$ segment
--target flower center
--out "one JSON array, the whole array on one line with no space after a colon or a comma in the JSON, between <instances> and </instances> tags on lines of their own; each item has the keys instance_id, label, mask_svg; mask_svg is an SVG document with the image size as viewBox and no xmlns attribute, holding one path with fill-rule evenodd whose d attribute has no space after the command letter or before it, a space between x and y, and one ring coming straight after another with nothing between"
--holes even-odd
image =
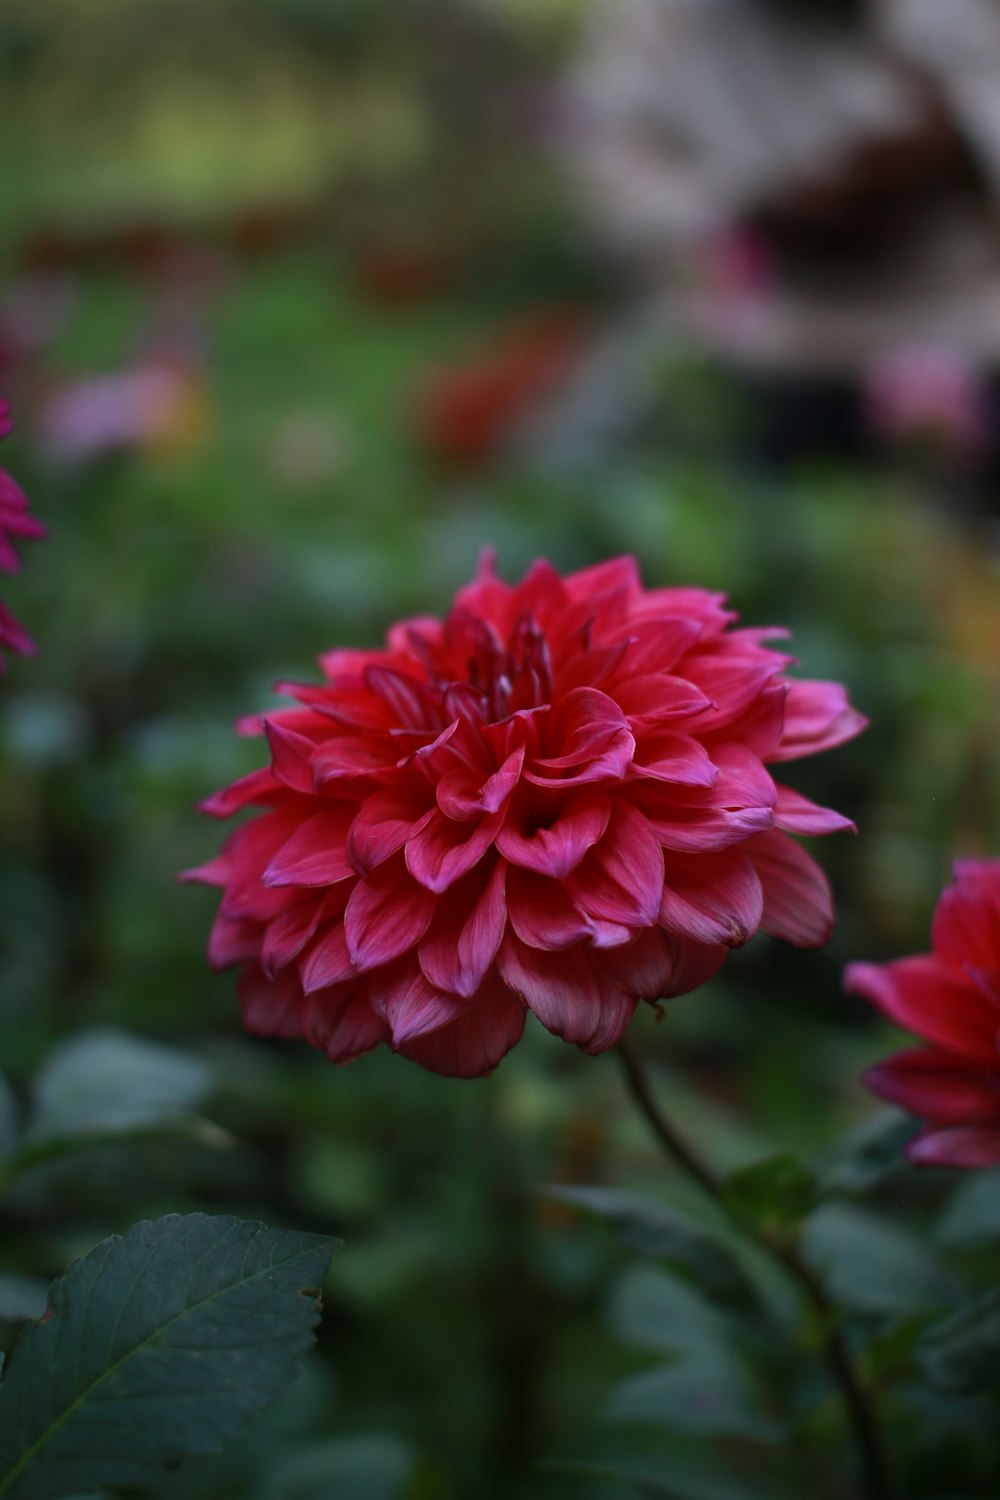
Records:
<instances>
[{"instance_id":1,"label":"flower center","mask_svg":"<svg viewBox=\"0 0 1000 1500\"><path fill-rule=\"evenodd\" d=\"M454 674L451 680L472 688L476 708L468 715L482 723L497 722L520 710L540 707L552 702L553 676L551 658L544 632L532 614L523 614L505 642L487 622L471 616L449 620L450 634L460 636L459 640L452 640L451 664Z\"/></svg>"}]
</instances>

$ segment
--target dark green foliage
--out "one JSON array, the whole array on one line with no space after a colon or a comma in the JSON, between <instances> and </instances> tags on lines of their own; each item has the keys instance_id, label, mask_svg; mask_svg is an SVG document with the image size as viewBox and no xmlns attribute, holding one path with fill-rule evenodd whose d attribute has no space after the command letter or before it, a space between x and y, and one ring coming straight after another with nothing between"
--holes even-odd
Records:
<instances>
[{"instance_id":1,"label":"dark green foliage","mask_svg":"<svg viewBox=\"0 0 1000 1500\"><path fill-rule=\"evenodd\" d=\"M935 1384L949 1391L977 1394L1000 1385L1000 1291L992 1290L956 1311L952 1316L929 1327L920 1341L917 1352L922 1367Z\"/></svg>"},{"instance_id":2,"label":"dark green foliage","mask_svg":"<svg viewBox=\"0 0 1000 1500\"><path fill-rule=\"evenodd\" d=\"M754 1293L738 1260L719 1238L674 1209L622 1190L592 1186L553 1186L545 1189L546 1193L559 1201L578 1206L614 1224L627 1246L642 1255L664 1260L690 1277L715 1300L744 1304L753 1301Z\"/></svg>"},{"instance_id":3,"label":"dark green foliage","mask_svg":"<svg viewBox=\"0 0 1000 1500\"><path fill-rule=\"evenodd\" d=\"M20 1139L11 1122L5 1151L0 1141L0 1180L12 1181L31 1168L89 1148L150 1133L191 1134L205 1141L223 1140L225 1135L192 1113L211 1088L211 1072L202 1061L176 1049L144 1041L113 1029L81 1033L53 1050L34 1081L26 1125Z\"/></svg>"},{"instance_id":4,"label":"dark green foliage","mask_svg":"<svg viewBox=\"0 0 1000 1500\"><path fill-rule=\"evenodd\" d=\"M877 1214L845 1203L827 1202L817 1209L805 1227L803 1244L807 1257L823 1276L834 1302L868 1317L927 1313L951 1305L962 1293L962 1281L922 1242Z\"/></svg>"},{"instance_id":5,"label":"dark green foliage","mask_svg":"<svg viewBox=\"0 0 1000 1500\"><path fill-rule=\"evenodd\" d=\"M738 1329L725 1315L710 1307L693 1287L663 1271L643 1266L630 1270L617 1285L611 1302L610 1321L616 1335L630 1345L669 1356L670 1362L631 1376L612 1391L608 1413L613 1421L664 1425L690 1432L733 1435L768 1444L782 1440L783 1426L766 1410L737 1346Z\"/></svg>"},{"instance_id":6,"label":"dark green foliage","mask_svg":"<svg viewBox=\"0 0 1000 1500\"><path fill-rule=\"evenodd\" d=\"M784 1241L793 1236L799 1225L815 1206L817 1195L816 1183L808 1169L794 1156L782 1154L752 1165L729 1175L723 1187L724 1198L734 1217L753 1231L773 1240Z\"/></svg>"},{"instance_id":7,"label":"dark green foliage","mask_svg":"<svg viewBox=\"0 0 1000 1500\"><path fill-rule=\"evenodd\" d=\"M293 1376L319 1318L319 1297L336 1243L323 1236L271 1229L257 1222L196 1214L143 1222L96 1247L53 1286L47 1320L25 1329L0 1387L0 1494L10 1500L55 1500L106 1485L146 1486L185 1455L215 1453L244 1429Z\"/></svg>"}]
</instances>

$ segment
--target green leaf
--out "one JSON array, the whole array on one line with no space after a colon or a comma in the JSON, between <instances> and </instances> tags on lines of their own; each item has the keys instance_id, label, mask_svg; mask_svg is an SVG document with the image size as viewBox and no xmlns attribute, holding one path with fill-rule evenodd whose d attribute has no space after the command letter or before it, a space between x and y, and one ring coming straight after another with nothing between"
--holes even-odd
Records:
<instances>
[{"instance_id":1,"label":"green leaf","mask_svg":"<svg viewBox=\"0 0 1000 1500\"><path fill-rule=\"evenodd\" d=\"M131 1132L185 1116L198 1106L211 1087L211 1076L204 1062L170 1048L107 1028L74 1038L52 1052L37 1078L34 1093L34 1106L28 1129L28 1142L35 1143L87 1133L105 1135Z\"/></svg>"},{"instance_id":2,"label":"green leaf","mask_svg":"<svg viewBox=\"0 0 1000 1500\"><path fill-rule=\"evenodd\" d=\"M854 1195L866 1192L894 1173L905 1169L904 1148L915 1132L915 1123L911 1117L895 1109L887 1109L878 1112L847 1135L824 1161L820 1179L820 1188L824 1194L834 1192Z\"/></svg>"},{"instance_id":3,"label":"green leaf","mask_svg":"<svg viewBox=\"0 0 1000 1500\"><path fill-rule=\"evenodd\" d=\"M616 1288L610 1310L612 1328L625 1343L673 1356L671 1363L633 1375L617 1386L610 1399L608 1416L613 1420L651 1423L693 1432L723 1433L769 1443L781 1440L784 1430L765 1413L735 1345L736 1331L730 1319L708 1306L693 1287L656 1268L639 1266L626 1273Z\"/></svg>"},{"instance_id":4,"label":"green leaf","mask_svg":"<svg viewBox=\"0 0 1000 1500\"><path fill-rule=\"evenodd\" d=\"M275 1397L294 1374L319 1318L319 1296L336 1242L322 1236L272 1229L257 1222L195 1214L145 1221L104 1242L78 1262L52 1288L49 1319L25 1328L0 1387L0 1493L9 1500L49 1500L105 1486L142 1486L185 1455L217 1452Z\"/></svg>"},{"instance_id":5,"label":"green leaf","mask_svg":"<svg viewBox=\"0 0 1000 1500\"><path fill-rule=\"evenodd\" d=\"M8 1320L37 1319L44 1313L48 1299L49 1287L47 1282L37 1277L12 1273L2 1273L0 1277L0 1317Z\"/></svg>"},{"instance_id":6,"label":"green leaf","mask_svg":"<svg viewBox=\"0 0 1000 1500\"><path fill-rule=\"evenodd\" d=\"M764 1414L747 1379L733 1361L706 1354L698 1358L690 1358L639 1373L618 1384L608 1403L608 1419L619 1422L652 1423L691 1433L718 1434L769 1444L780 1442L786 1434L783 1428Z\"/></svg>"},{"instance_id":7,"label":"green leaf","mask_svg":"<svg viewBox=\"0 0 1000 1500\"><path fill-rule=\"evenodd\" d=\"M755 1294L737 1260L725 1246L701 1226L693 1223L669 1207L627 1191L597 1186L557 1185L544 1188L546 1195L565 1203L580 1207L613 1223L627 1246L640 1254L666 1260L691 1275L710 1295L723 1301L746 1302L755 1300Z\"/></svg>"},{"instance_id":8,"label":"green leaf","mask_svg":"<svg viewBox=\"0 0 1000 1500\"><path fill-rule=\"evenodd\" d=\"M929 1313L946 1306L962 1293L962 1283L913 1237L868 1212L847 1203L824 1203L812 1216L804 1228L803 1245L806 1257L822 1277L834 1301L869 1316Z\"/></svg>"},{"instance_id":9,"label":"green leaf","mask_svg":"<svg viewBox=\"0 0 1000 1500\"><path fill-rule=\"evenodd\" d=\"M545 1464L546 1469L557 1474L629 1486L641 1495L654 1497L658 1500L778 1500L778 1496L789 1493L783 1484L779 1491L771 1475L763 1487L748 1480L745 1469L738 1475L691 1473L688 1465L671 1458L670 1462L607 1462L587 1460L560 1460Z\"/></svg>"},{"instance_id":10,"label":"green leaf","mask_svg":"<svg viewBox=\"0 0 1000 1500\"><path fill-rule=\"evenodd\" d=\"M724 1185L725 1199L735 1216L758 1232L787 1242L802 1221L816 1206L816 1186L813 1176L799 1160L790 1154L781 1154L740 1169L727 1176Z\"/></svg>"},{"instance_id":11,"label":"green leaf","mask_svg":"<svg viewBox=\"0 0 1000 1500\"><path fill-rule=\"evenodd\" d=\"M978 1394L985 1388L1000 1385L1000 1290L994 1289L962 1308L946 1319L925 1330L918 1346L918 1359L928 1378L935 1385L948 1391Z\"/></svg>"},{"instance_id":12,"label":"green leaf","mask_svg":"<svg viewBox=\"0 0 1000 1500\"><path fill-rule=\"evenodd\" d=\"M706 1346L724 1346L728 1343L727 1322L724 1315L709 1306L694 1287L668 1272L649 1266L633 1265L620 1277L614 1288L609 1307L609 1323L617 1337L630 1346L666 1354L698 1353Z\"/></svg>"},{"instance_id":13,"label":"green leaf","mask_svg":"<svg viewBox=\"0 0 1000 1500\"><path fill-rule=\"evenodd\" d=\"M176 1050L107 1029L72 1039L51 1053L35 1082L33 1110L22 1143L5 1159L0 1159L0 1181L10 1181L37 1166L79 1150L151 1131L185 1132L202 1143L216 1147L230 1142L227 1134L211 1122L191 1112L211 1088L211 1074L203 1062Z\"/></svg>"},{"instance_id":14,"label":"green leaf","mask_svg":"<svg viewBox=\"0 0 1000 1500\"><path fill-rule=\"evenodd\" d=\"M0 1158L7 1156L14 1150L19 1132L18 1109L15 1097L4 1077L0 1074Z\"/></svg>"},{"instance_id":15,"label":"green leaf","mask_svg":"<svg viewBox=\"0 0 1000 1500\"><path fill-rule=\"evenodd\" d=\"M367 1500L399 1500L412 1474L413 1462L409 1451L399 1439L389 1435L372 1434L332 1439L309 1446L284 1462L269 1476L259 1493L259 1500Z\"/></svg>"},{"instance_id":16,"label":"green leaf","mask_svg":"<svg viewBox=\"0 0 1000 1500\"><path fill-rule=\"evenodd\" d=\"M945 1244L958 1246L982 1244L995 1245L1000 1239L1000 1170L983 1170L967 1175L953 1195L939 1226L938 1235Z\"/></svg>"}]
</instances>

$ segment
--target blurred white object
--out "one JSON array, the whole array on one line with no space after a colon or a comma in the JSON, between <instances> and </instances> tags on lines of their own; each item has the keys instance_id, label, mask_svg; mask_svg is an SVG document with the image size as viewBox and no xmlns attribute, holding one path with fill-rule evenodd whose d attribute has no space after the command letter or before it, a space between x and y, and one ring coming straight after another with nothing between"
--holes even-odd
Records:
<instances>
[{"instance_id":1,"label":"blurred white object","mask_svg":"<svg viewBox=\"0 0 1000 1500\"><path fill-rule=\"evenodd\" d=\"M1000 360L1000 0L859 0L857 20L836 22L777 0L599 0L565 85L572 128L564 133L565 147L592 218L646 293L666 309L676 329L755 369L857 376L886 348L946 347L986 365ZM772 237L774 274L749 295L714 285L706 272L720 240L749 231Z\"/></svg>"}]
</instances>

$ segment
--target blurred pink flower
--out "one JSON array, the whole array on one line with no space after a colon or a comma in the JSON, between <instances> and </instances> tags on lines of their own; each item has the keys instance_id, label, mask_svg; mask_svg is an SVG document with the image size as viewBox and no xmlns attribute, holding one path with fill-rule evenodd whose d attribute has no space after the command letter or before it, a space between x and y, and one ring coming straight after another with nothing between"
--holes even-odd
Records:
<instances>
[{"instance_id":1,"label":"blurred pink flower","mask_svg":"<svg viewBox=\"0 0 1000 1500\"><path fill-rule=\"evenodd\" d=\"M28 501L19 487L5 471L0 468L0 571L15 572L20 568L20 560L14 545L15 540L42 538L47 535L45 528L28 514ZM0 646L22 654L33 654L36 644L1 600L0 602ZM0 400L0 441L12 430L8 405ZM0 652L0 672L4 667L3 656Z\"/></svg>"},{"instance_id":2,"label":"blurred pink flower","mask_svg":"<svg viewBox=\"0 0 1000 1500\"><path fill-rule=\"evenodd\" d=\"M989 444L992 428L988 390L976 367L958 351L944 348L917 347L894 351L877 360L866 373L863 400L870 425L884 440L903 445L925 445L965 462L975 461Z\"/></svg>"},{"instance_id":3,"label":"blurred pink flower","mask_svg":"<svg viewBox=\"0 0 1000 1500\"><path fill-rule=\"evenodd\" d=\"M199 357L193 352L167 349L148 353L131 367L117 372L71 381L56 388L48 397L38 420L39 437L52 458L66 465L82 465L111 453L133 450L167 452L186 447L200 439L205 423L206 396Z\"/></svg>"},{"instance_id":4,"label":"blurred pink flower","mask_svg":"<svg viewBox=\"0 0 1000 1500\"><path fill-rule=\"evenodd\" d=\"M882 965L854 963L845 970L845 989L869 1000L893 1021L922 1037L927 1045L904 1050L866 1072L865 1082L878 1096L928 1120L928 1127L907 1147L910 1157L921 1164L973 1167L1000 1163L1000 860L965 860L955 863L955 884L944 889L936 908L931 931L933 953L911 956Z\"/></svg>"},{"instance_id":5,"label":"blurred pink flower","mask_svg":"<svg viewBox=\"0 0 1000 1500\"><path fill-rule=\"evenodd\" d=\"M515 588L496 579L487 563L442 620L424 617L394 625L382 651L339 650L322 657L323 684L281 688L300 703L242 727L268 734L272 763L209 799L204 810L223 818L251 805L267 809L232 833L220 857L188 875L225 891L208 947L213 966L242 965L240 991L246 1027L262 1034L303 1037L342 1064L382 1041L436 1073L472 1077L488 1071L518 1041L529 1008L550 1031L594 1054L618 1042L640 1000L678 995L704 982L760 928L801 947L822 944L832 928L831 899L825 876L788 833L821 834L852 826L847 819L774 782L764 763L797 759L850 740L865 724L837 683L787 680L788 657L764 644L782 630L736 628L722 596L692 588L642 589L633 559L622 558L563 578L541 560Z\"/></svg>"}]
</instances>

